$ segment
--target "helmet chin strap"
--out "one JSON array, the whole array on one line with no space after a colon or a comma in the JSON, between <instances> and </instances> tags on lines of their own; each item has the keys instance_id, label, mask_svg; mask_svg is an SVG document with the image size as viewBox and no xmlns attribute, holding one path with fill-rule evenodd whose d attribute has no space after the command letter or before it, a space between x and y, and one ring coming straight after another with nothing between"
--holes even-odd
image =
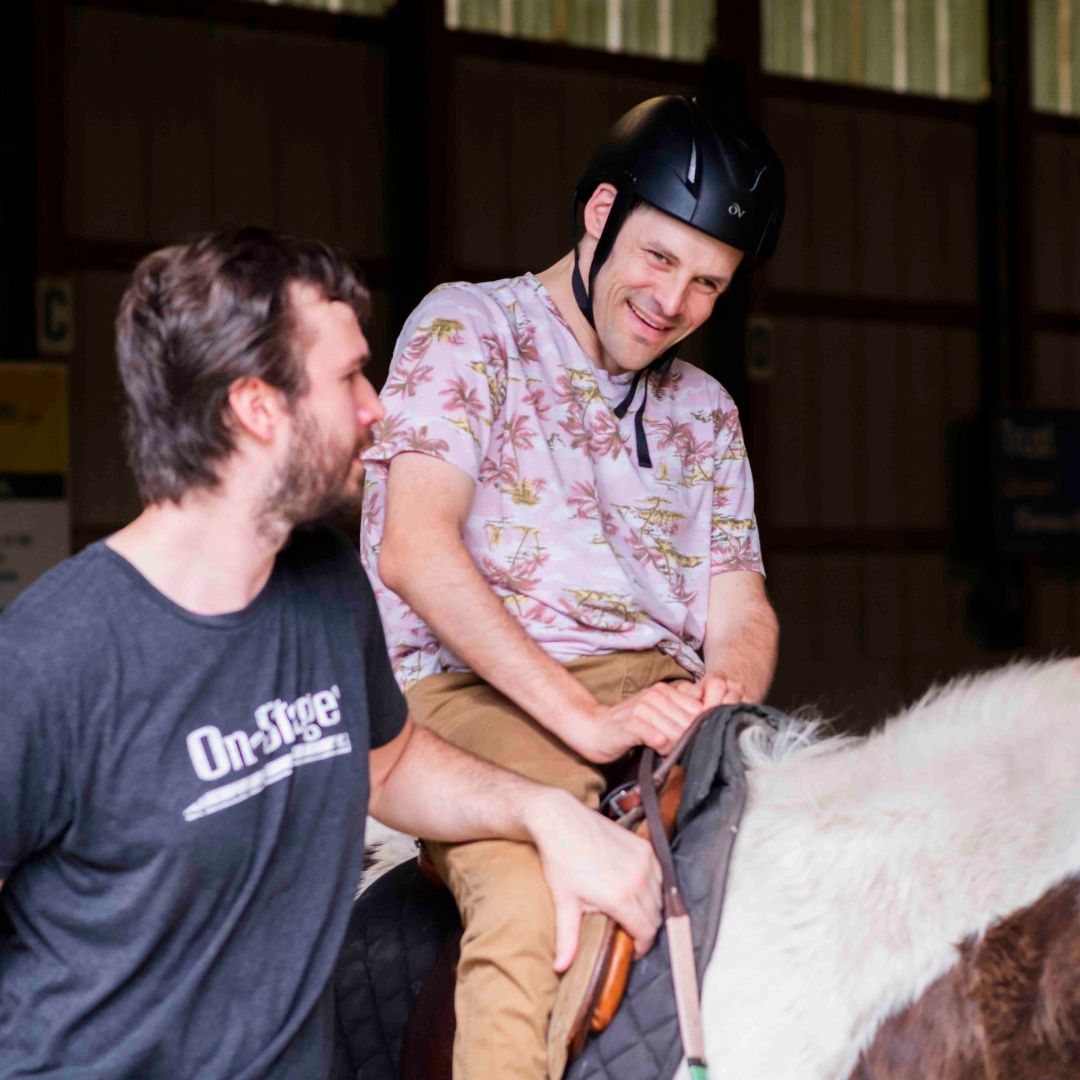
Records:
<instances>
[{"instance_id":1,"label":"helmet chin strap","mask_svg":"<svg viewBox=\"0 0 1080 1080\"><path fill-rule=\"evenodd\" d=\"M575 243L571 283L575 300L583 316L592 328L596 330L591 297L597 272L610 254L615 237L636 203L635 197L620 190L617 194L596 244L589 272L589 285L587 290L579 268L579 246ZM613 411L617 418L623 419L632 404L643 375L645 386L641 404L635 414L634 422L637 457L639 466L650 469L652 465L644 424L644 410L647 402L649 376L655 372L661 377L669 370L678 346L673 346L634 374L628 393ZM572 203L573 227L576 234L578 197L576 191Z\"/></svg>"}]
</instances>

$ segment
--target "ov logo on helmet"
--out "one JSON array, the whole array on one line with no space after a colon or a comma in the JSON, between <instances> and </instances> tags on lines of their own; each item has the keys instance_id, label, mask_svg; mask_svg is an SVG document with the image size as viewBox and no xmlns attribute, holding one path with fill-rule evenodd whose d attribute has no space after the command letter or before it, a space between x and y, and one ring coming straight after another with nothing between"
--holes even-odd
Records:
<instances>
[{"instance_id":1,"label":"ov logo on helmet","mask_svg":"<svg viewBox=\"0 0 1080 1080\"><path fill-rule=\"evenodd\" d=\"M746 211L736 202L729 205L728 210L729 215L736 216L740 218L745 215Z\"/></svg>"}]
</instances>

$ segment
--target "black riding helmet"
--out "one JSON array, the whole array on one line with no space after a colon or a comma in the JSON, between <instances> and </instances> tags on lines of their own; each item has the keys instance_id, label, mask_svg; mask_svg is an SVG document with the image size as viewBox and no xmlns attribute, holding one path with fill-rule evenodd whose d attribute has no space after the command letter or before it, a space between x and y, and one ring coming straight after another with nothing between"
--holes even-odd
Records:
<instances>
[{"instance_id":1,"label":"black riding helmet","mask_svg":"<svg viewBox=\"0 0 1080 1080\"><path fill-rule=\"evenodd\" d=\"M576 243L572 282L575 299L585 318L594 326L591 297L596 274L611 252L614 239L639 200L733 247L755 261L766 261L775 249L784 211L784 180L782 163L761 131L749 121L703 99L669 95L649 99L634 107L617 121L594 156L573 194L572 211L576 236L578 205L586 203L600 183L610 182L618 191L593 255L587 291L578 268ZM636 418L639 463L651 466L643 426L644 400ZM643 371L666 371L674 357L674 347L657 358ZM615 411L622 418L632 401L642 372L637 372L625 400Z\"/></svg>"}]
</instances>

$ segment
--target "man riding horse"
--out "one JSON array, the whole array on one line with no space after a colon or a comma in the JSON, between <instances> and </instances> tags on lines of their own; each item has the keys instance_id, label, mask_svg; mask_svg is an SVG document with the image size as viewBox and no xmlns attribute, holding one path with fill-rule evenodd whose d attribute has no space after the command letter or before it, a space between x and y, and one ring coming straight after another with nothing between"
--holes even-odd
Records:
<instances>
[{"instance_id":1,"label":"man riding horse","mask_svg":"<svg viewBox=\"0 0 1080 1080\"><path fill-rule=\"evenodd\" d=\"M765 592L750 473L734 402L715 378L674 357L679 342L704 323L745 259L764 260L773 252L783 213L783 167L763 135L749 123L706 100L667 96L643 102L617 121L574 192L574 216L583 205L583 234L573 250L543 272L494 282L445 284L426 297L403 328L382 397L386 412L368 452L362 554L375 588L395 672L415 721L484 759L565 789L595 807L605 783L600 768L642 744L666 753L697 714L720 703L762 700L774 674L778 624ZM525 842L494 841L428 845L435 865L457 900L465 924L456 995L455 1077L543 1078L549 1075L546 1032L558 982L576 951L577 920L558 917L535 850Z\"/></svg>"}]
</instances>

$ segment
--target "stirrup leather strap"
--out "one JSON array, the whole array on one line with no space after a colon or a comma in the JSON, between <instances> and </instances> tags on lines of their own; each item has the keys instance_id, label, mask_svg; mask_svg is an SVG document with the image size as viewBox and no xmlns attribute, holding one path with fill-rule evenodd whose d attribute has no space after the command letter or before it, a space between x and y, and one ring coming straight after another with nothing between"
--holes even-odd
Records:
<instances>
[{"instance_id":1,"label":"stirrup leather strap","mask_svg":"<svg viewBox=\"0 0 1080 1080\"><path fill-rule=\"evenodd\" d=\"M693 1080L704 1080L707 1076L704 1037L690 919L679 891L671 849L663 823L656 791L653 785L654 750L646 747L639 764L639 788L649 830L649 836L662 870L663 905L676 1007L683 1048Z\"/></svg>"}]
</instances>

